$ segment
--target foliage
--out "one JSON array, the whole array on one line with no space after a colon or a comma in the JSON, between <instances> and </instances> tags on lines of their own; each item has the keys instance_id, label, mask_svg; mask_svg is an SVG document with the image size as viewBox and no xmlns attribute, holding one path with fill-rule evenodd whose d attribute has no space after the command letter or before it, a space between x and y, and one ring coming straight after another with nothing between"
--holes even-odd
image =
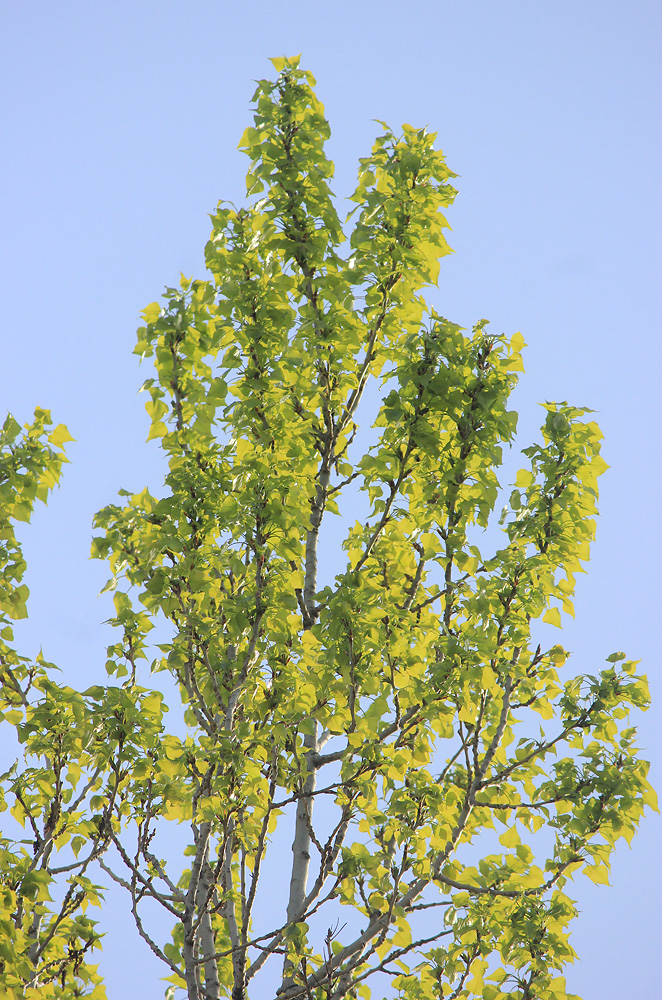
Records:
<instances>
[{"instance_id":1,"label":"foliage","mask_svg":"<svg viewBox=\"0 0 662 1000\"><path fill-rule=\"evenodd\" d=\"M63 445L70 438L63 424L53 429L49 411L36 409L33 422L23 428L9 415L0 433L0 718L14 727L26 754L23 768L16 764L1 777L0 810L11 808L11 813L29 836L19 842L0 836L0 992L7 998L106 997L95 967L88 964L86 954L99 944L94 921L84 914L89 904L98 904L99 890L85 874L101 843L94 820L85 810L90 790L99 782L98 739L85 699L71 688L58 684L49 676L55 668L39 655L34 663L17 654L9 644L14 639L11 621L26 617L27 587L21 583L26 566L11 522L29 521L36 498L44 501L60 477L64 456ZM57 864L57 854L68 845L74 854L73 863ZM77 860L83 846L87 848L84 859ZM51 891L60 897L54 906Z\"/></svg>"},{"instance_id":2,"label":"foliage","mask_svg":"<svg viewBox=\"0 0 662 1000\"><path fill-rule=\"evenodd\" d=\"M626 717L630 707L647 707L646 682L620 652L600 673L559 679L568 653L536 643L539 619L560 626L593 537L601 434L582 408L548 402L541 442L530 447L502 517L504 545L488 557L477 547L499 501L502 448L514 440L517 416L507 405L521 369L522 337L492 336L483 320L469 334L425 305L422 290L437 280L453 176L429 132L405 126L400 137L386 129L361 164L348 237L328 188L333 168L323 148L330 132L309 73L285 59L274 61L279 77L258 83L254 124L240 142L250 161L247 207L218 206L206 252L209 280L186 280L146 308L135 353L154 362L154 375L144 383L152 430L169 462L162 496L126 492L97 515L93 556L109 560L118 639L107 651L108 682L80 694L52 680L52 665L28 662L12 651L9 620L25 614L24 566L9 521L27 517L61 473L63 428L46 435L49 415L41 410L23 433L9 417L2 441L2 709L24 747L25 763L4 775L5 798L29 835L24 843L3 842L1 981L9 997L104 995L87 959L99 936L84 911L101 893L86 873L98 867L126 888L137 930L165 964L174 997L181 987L190 999L253 996L268 968L280 965L280 1000L363 997L388 987L403 998L469 997L556 1000L566 996L562 968L573 956L567 928L576 910L564 890L576 871L606 882L613 844L631 838L646 803L656 805ZM317 555L323 525L334 540L334 514L361 511L343 541L347 568L332 580L318 580ZM163 697L140 661L175 678L185 722L165 727ZM172 919L172 941L157 942L142 915L147 901L160 904ZM183 859L160 856L161 830L172 823L191 831ZM275 899L283 825L293 835L289 888ZM357 419L375 398L375 385L383 393L369 447ZM161 639L155 659L148 632L159 622Z\"/></svg>"}]
</instances>

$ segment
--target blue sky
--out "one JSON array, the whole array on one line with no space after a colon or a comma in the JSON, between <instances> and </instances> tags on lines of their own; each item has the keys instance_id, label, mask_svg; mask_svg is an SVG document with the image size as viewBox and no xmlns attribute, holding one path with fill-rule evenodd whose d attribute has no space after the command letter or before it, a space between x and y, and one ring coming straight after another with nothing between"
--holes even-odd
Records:
<instances>
[{"instance_id":1,"label":"blue sky","mask_svg":"<svg viewBox=\"0 0 662 1000\"><path fill-rule=\"evenodd\" d=\"M217 0L30 1L0 10L1 163L0 252L2 271L0 406L25 422L36 405L48 406L75 436L63 486L25 534L31 593L31 622L19 631L26 653L42 647L71 683L86 686L102 674L109 606L96 597L106 578L103 566L88 561L92 514L123 488L158 488L162 470L156 447L144 444L148 421L136 391L145 376L132 353L139 311L181 273L200 275L210 213L219 199L242 200L245 162L235 148L248 119L254 79L272 74L269 56L299 53L316 76L333 132L329 149L337 164L334 190L340 199L350 194L358 157L366 154L377 128L372 119L431 126L458 177L459 197L449 215L454 256L444 259L434 305L463 326L487 316L497 332L521 330L528 347L517 401L523 446L543 419L537 402L564 399L594 408L605 435L604 455L611 468L602 481L601 518L588 576L580 578L576 616L563 637L577 669L596 671L606 655L619 648L644 661L657 702L640 724L641 743L660 777L662 706L658 651L660 538L660 342L656 322L660 304L660 76L657 60L662 38L662 7L652 0L528 0L425 0L410 6L389 0L231 4ZM616 855L611 890L581 880L574 889L583 911L572 938L582 961L567 971L568 987L589 1000L653 999L658 993L661 822L650 815L635 840ZM161 997L160 971L140 943L134 945L115 896L103 968L111 1000L124 996Z\"/></svg>"}]
</instances>

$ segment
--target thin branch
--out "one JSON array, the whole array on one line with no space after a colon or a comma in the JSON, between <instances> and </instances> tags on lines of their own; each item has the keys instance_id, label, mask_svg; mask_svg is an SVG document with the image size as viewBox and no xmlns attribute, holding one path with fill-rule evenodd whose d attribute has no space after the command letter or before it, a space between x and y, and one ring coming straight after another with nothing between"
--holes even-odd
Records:
<instances>
[{"instance_id":1,"label":"thin branch","mask_svg":"<svg viewBox=\"0 0 662 1000\"><path fill-rule=\"evenodd\" d=\"M134 877L141 885L144 891L158 902L174 916L181 920L181 913L175 906L171 905L169 897L155 889L151 880L146 879L128 856L114 831L111 835L112 841L126 866ZM131 884L117 876L99 857L99 865L119 884L131 892Z\"/></svg>"}]
</instances>

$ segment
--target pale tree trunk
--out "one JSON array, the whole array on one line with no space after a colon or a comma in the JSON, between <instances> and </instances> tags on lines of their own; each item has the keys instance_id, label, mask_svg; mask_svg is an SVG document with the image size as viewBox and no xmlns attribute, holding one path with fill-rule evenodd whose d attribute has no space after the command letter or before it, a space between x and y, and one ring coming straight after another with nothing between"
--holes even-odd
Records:
<instances>
[{"instance_id":1,"label":"pale tree trunk","mask_svg":"<svg viewBox=\"0 0 662 1000\"><path fill-rule=\"evenodd\" d=\"M202 914L199 937L201 957L212 956L215 952L215 939L209 907L213 891L212 874L209 862L205 860L202 867L198 889L196 896L196 906L198 914ZM211 957L203 966L205 976L204 989L206 1000L217 1000L220 996L217 961Z\"/></svg>"},{"instance_id":2,"label":"pale tree trunk","mask_svg":"<svg viewBox=\"0 0 662 1000\"><path fill-rule=\"evenodd\" d=\"M287 923L292 924L298 922L304 913L310 862L313 797L316 784L317 770L315 766L315 757L319 751L318 724L316 720L311 720L312 732L304 736L305 758L305 774L302 789L297 805L294 840L292 846L293 857L287 913ZM311 628L316 620L318 611L315 605L315 596L317 589L317 554L320 528L325 508L330 479L333 448L333 438L328 436L315 494L311 503L311 516L306 538L303 598L303 625L306 630ZM282 988L286 988L292 984L292 964L286 957L284 962Z\"/></svg>"},{"instance_id":3,"label":"pale tree trunk","mask_svg":"<svg viewBox=\"0 0 662 1000\"><path fill-rule=\"evenodd\" d=\"M289 924L297 922L303 914L310 864L311 830L313 806L313 793L315 789L317 773L314 763L314 757L318 751L318 724L313 722L313 733L304 736L304 744L306 748L306 775L303 787L303 793L297 802L297 808L294 840L292 846L293 857L287 913L287 920ZM282 986L285 988L292 984L290 974L293 968L286 957L284 965Z\"/></svg>"},{"instance_id":4,"label":"pale tree trunk","mask_svg":"<svg viewBox=\"0 0 662 1000\"><path fill-rule=\"evenodd\" d=\"M211 825L207 822L201 824L195 834L196 851L191 870L191 877L185 903L183 957L184 961L188 1000L201 1000L202 979L200 966L196 960L198 956L198 939L200 931L196 926L196 919L201 892L201 887L204 881L203 875L204 869L208 862L208 856Z\"/></svg>"},{"instance_id":5,"label":"pale tree trunk","mask_svg":"<svg viewBox=\"0 0 662 1000\"><path fill-rule=\"evenodd\" d=\"M234 818L229 818L224 851L222 885L227 897L222 912L227 922L227 928L233 950L232 955L233 977L233 1000L243 1000L245 993L245 954L240 947L240 937L234 900L232 896L233 890L233 873L232 869L234 833L235 825Z\"/></svg>"},{"instance_id":6,"label":"pale tree trunk","mask_svg":"<svg viewBox=\"0 0 662 1000\"><path fill-rule=\"evenodd\" d=\"M197 967L195 963L195 949L194 934L192 926L192 914L187 914L183 920L184 930L183 956L184 960L184 971L186 983L188 1000L200 1000L200 995L198 985Z\"/></svg>"}]
</instances>

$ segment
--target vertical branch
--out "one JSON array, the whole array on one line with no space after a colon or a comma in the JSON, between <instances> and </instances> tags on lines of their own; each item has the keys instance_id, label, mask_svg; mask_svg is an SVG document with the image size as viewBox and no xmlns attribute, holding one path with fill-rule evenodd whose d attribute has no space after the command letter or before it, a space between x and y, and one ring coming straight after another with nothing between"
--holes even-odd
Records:
<instances>
[{"instance_id":1,"label":"vertical branch","mask_svg":"<svg viewBox=\"0 0 662 1000\"><path fill-rule=\"evenodd\" d=\"M217 1000L220 996L220 987L217 962L214 956L215 948L215 938L211 920L210 903L214 889L213 871L208 861L205 861L202 866L196 899L196 905L200 920L199 931L200 948L204 962L204 968L205 982L204 986L205 996L210 1000Z\"/></svg>"},{"instance_id":2,"label":"vertical branch","mask_svg":"<svg viewBox=\"0 0 662 1000\"><path fill-rule=\"evenodd\" d=\"M277 754L274 750L272 754L268 804L266 808L260 831L257 847L254 854L254 863L248 895L242 917L242 947L245 963L245 949L247 944L252 911L257 890L261 866L265 851L270 817L272 813L277 781Z\"/></svg>"},{"instance_id":3,"label":"vertical branch","mask_svg":"<svg viewBox=\"0 0 662 1000\"><path fill-rule=\"evenodd\" d=\"M305 909L307 884L310 864L311 829L313 804L313 794L315 789L317 772L315 764L315 756L318 751L318 723L313 721L313 732L304 736L304 745L306 749L306 777L297 804L297 808L294 840L292 846L293 857L287 913L288 924L293 924L300 920ZM283 987L291 985L291 964L286 956L284 965L283 980Z\"/></svg>"},{"instance_id":4,"label":"vertical branch","mask_svg":"<svg viewBox=\"0 0 662 1000\"><path fill-rule=\"evenodd\" d=\"M234 982L233 997L243 997L244 983L245 954L240 949L240 941L239 930L236 915L236 906L234 896L234 884L232 868L235 824L233 817L229 817L223 852L221 876L225 900L223 907L223 915L226 920L232 951L233 976Z\"/></svg>"},{"instance_id":5,"label":"vertical branch","mask_svg":"<svg viewBox=\"0 0 662 1000\"><path fill-rule=\"evenodd\" d=\"M188 993L188 1000L200 1000L200 975L199 966L196 961L197 955L197 940L195 916L203 869L208 862L209 843L211 832L211 826L210 822L203 822L194 832L196 844L196 852L191 871L191 877L185 903L185 913L182 920L184 931L183 953L185 969L185 977Z\"/></svg>"},{"instance_id":6,"label":"vertical branch","mask_svg":"<svg viewBox=\"0 0 662 1000\"><path fill-rule=\"evenodd\" d=\"M319 479L315 496L312 502L310 525L306 538L304 587L303 594L304 620L304 628L310 628L315 622L317 615L317 610L314 604L314 599L317 587L317 553L320 528L328 494L333 446L325 450L330 454L325 455L319 474Z\"/></svg>"}]
</instances>

